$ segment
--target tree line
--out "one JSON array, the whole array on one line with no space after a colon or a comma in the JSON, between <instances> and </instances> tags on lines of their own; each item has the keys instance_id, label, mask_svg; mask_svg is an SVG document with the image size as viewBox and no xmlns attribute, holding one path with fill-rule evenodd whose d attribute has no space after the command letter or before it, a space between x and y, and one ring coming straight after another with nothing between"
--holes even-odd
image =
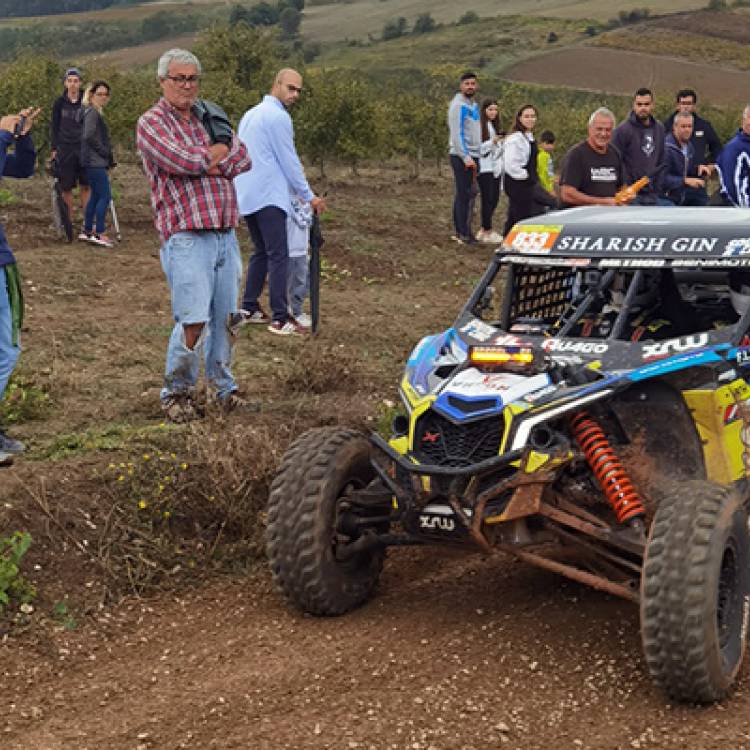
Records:
<instances>
[{"instance_id":1,"label":"tree line","mask_svg":"<svg viewBox=\"0 0 750 750\"><path fill-rule=\"evenodd\" d=\"M234 27L218 26L211 28L193 48L204 68L201 95L222 105L236 124L247 109L259 102L270 87L275 72L281 67L296 66L304 74L304 93L293 113L298 150L322 173L333 163L349 165L354 171L364 163L400 162L405 174L417 175L428 163L439 167L446 163L448 139L446 115L448 101L456 89L461 67L442 64L432 72L398 70L390 77L373 78L365 72L348 69L332 70L305 66L302 49L282 43L276 31L239 24ZM599 106L608 105L621 121L630 109L631 97L609 95L519 84L482 76L479 101L487 94L499 99L503 126L510 130L516 109L531 101L540 111L539 130L550 128L556 133L559 158L570 146L586 137L588 115ZM147 70L121 71L101 68L84 71L86 79L104 77L112 86L112 100L105 113L120 162L134 156L134 131L137 118L160 96L154 66ZM53 100L61 93L62 65L56 60L29 55L5 67L0 83L0 113L15 112L26 105L42 106L48 118ZM730 109L701 107L725 142L738 129L739 107ZM673 108L673 91L657 99L657 114L664 118ZM48 145L48 122L41 121L34 137L43 154Z\"/></svg>"},{"instance_id":2,"label":"tree line","mask_svg":"<svg viewBox=\"0 0 750 750\"><path fill-rule=\"evenodd\" d=\"M148 2L152 0L22 0L0 0L0 17L20 17L81 12L103 9L116 4L133 4L143 2Z\"/></svg>"}]
</instances>

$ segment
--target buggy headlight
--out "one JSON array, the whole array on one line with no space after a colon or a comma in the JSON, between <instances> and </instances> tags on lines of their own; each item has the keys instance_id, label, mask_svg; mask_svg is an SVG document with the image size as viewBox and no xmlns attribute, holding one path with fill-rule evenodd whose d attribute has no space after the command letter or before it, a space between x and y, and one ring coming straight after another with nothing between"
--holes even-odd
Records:
<instances>
[{"instance_id":1,"label":"buggy headlight","mask_svg":"<svg viewBox=\"0 0 750 750\"><path fill-rule=\"evenodd\" d=\"M504 369L519 369L523 370L532 368L539 363L540 357L538 352L530 345L504 345L502 346L472 346L469 350L469 359L472 363L480 365L503 366Z\"/></svg>"}]
</instances>

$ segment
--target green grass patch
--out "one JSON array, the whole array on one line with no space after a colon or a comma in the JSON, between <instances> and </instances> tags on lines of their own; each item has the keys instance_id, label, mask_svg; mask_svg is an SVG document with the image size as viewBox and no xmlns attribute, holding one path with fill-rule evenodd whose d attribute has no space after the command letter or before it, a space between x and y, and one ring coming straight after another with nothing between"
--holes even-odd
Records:
<instances>
[{"instance_id":1,"label":"green grass patch","mask_svg":"<svg viewBox=\"0 0 750 750\"><path fill-rule=\"evenodd\" d=\"M22 375L15 375L7 386L4 399L0 403L0 423L7 425L20 423L43 418L48 412L51 405L51 401L46 385L37 383L29 377Z\"/></svg>"}]
</instances>

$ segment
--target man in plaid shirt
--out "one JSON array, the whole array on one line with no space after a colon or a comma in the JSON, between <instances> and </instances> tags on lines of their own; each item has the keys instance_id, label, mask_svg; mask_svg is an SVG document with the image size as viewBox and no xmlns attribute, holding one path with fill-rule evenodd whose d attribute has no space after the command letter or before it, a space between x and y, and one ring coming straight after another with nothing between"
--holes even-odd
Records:
<instances>
[{"instance_id":1,"label":"man in plaid shirt","mask_svg":"<svg viewBox=\"0 0 750 750\"><path fill-rule=\"evenodd\" d=\"M240 254L234 229L238 220L238 210L233 178L250 169L251 163L245 146L232 134L211 138L194 108L198 96L201 68L199 60L187 50L173 49L161 55L157 72L163 96L154 106L140 117L136 129L137 145L150 184L155 223L161 239L161 262L170 289L175 326L168 344L164 387L161 392L162 407L168 419L175 422L187 422L200 416L194 400L200 366L201 352L205 348L206 380L215 389L218 403L226 410L249 406L237 393L237 385L231 373L232 337L227 323L235 311L242 271Z\"/></svg>"}]
</instances>

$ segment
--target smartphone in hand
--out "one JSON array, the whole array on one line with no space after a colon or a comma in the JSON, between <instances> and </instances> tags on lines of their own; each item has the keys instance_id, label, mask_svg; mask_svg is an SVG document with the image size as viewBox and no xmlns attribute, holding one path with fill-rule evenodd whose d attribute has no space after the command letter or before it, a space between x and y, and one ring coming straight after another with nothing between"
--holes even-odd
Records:
<instances>
[{"instance_id":1,"label":"smartphone in hand","mask_svg":"<svg viewBox=\"0 0 750 750\"><path fill-rule=\"evenodd\" d=\"M26 126L27 118L25 115L20 115L19 120L14 129L13 135L15 139L19 139L23 134L24 130Z\"/></svg>"}]
</instances>

